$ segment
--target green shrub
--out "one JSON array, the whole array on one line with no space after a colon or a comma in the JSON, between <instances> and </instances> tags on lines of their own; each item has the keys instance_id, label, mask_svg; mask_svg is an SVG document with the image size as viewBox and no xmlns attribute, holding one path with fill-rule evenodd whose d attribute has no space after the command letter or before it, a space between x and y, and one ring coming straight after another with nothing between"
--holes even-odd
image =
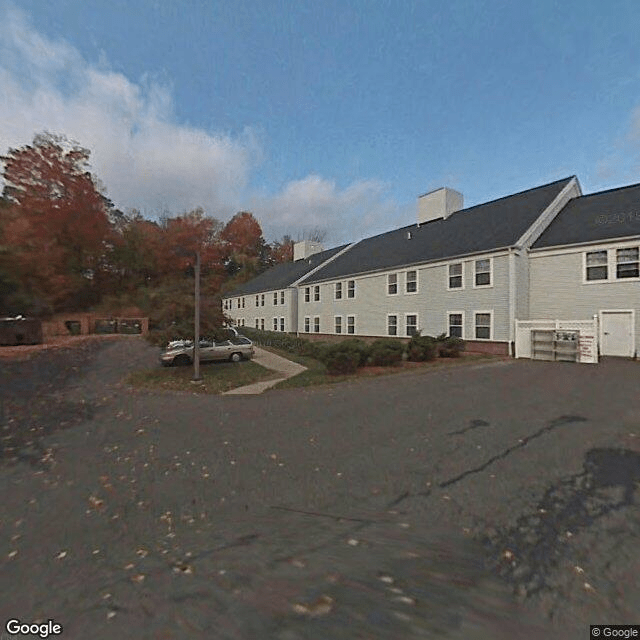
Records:
<instances>
[{"instance_id":1,"label":"green shrub","mask_svg":"<svg viewBox=\"0 0 640 640\"><path fill-rule=\"evenodd\" d=\"M284 332L264 331L245 326L241 326L236 328L240 334L244 335L253 341L258 346L274 347L292 353L296 354L300 352L306 340Z\"/></svg>"},{"instance_id":2,"label":"green shrub","mask_svg":"<svg viewBox=\"0 0 640 640\"><path fill-rule=\"evenodd\" d=\"M354 351L335 349L337 348L331 348L326 350L323 361L327 368L327 372L331 375L343 375L356 373L359 361L359 354Z\"/></svg>"},{"instance_id":3,"label":"green shrub","mask_svg":"<svg viewBox=\"0 0 640 640\"><path fill-rule=\"evenodd\" d=\"M303 339L303 342L299 351L299 355L305 356L317 359L317 360L324 361L325 353L329 346L324 342L317 342Z\"/></svg>"},{"instance_id":4,"label":"green shrub","mask_svg":"<svg viewBox=\"0 0 640 640\"><path fill-rule=\"evenodd\" d=\"M362 340L355 338L350 338L337 343L330 348L334 348L351 353L357 356L357 366L361 367L366 365L370 355L370 346Z\"/></svg>"},{"instance_id":5,"label":"green shrub","mask_svg":"<svg viewBox=\"0 0 640 640\"><path fill-rule=\"evenodd\" d=\"M437 339L430 336L422 336L418 333L412 337L407 347L408 358L409 360L418 362L434 360L438 354L438 346Z\"/></svg>"},{"instance_id":6,"label":"green shrub","mask_svg":"<svg viewBox=\"0 0 640 640\"><path fill-rule=\"evenodd\" d=\"M461 338L455 337L447 337L439 342L438 347L439 357L460 357L460 353L465 350L465 342Z\"/></svg>"},{"instance_id":7,"label":"green shrub","mask_svg":"<svg viewBox=\"0 0 640 640\"><path fill-rule=\"evenodd\" d=\"M379 366L391 366L400 363L402 359L404 351L404 346L401 341L392 339L382 339L374 341L370 348L370 361L372 365Z\"/></svg>"}]
</instances>

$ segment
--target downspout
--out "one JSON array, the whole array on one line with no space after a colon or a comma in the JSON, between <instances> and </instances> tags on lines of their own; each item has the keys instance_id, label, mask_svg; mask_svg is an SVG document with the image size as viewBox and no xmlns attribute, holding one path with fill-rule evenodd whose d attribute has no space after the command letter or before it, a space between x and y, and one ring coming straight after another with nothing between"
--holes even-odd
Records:
<instances>
[{"instance_id":1,"label":"downspout","mask_svg":"<svg viewBox=\"0 0 640 640\"><path fill-rule=\"evenodd\" d=\"M514 248L510 248L508 256L509 274L509 355L513 358L515 355L515 322L516 300L516 256Z\"/></svg>"}]
</instances>

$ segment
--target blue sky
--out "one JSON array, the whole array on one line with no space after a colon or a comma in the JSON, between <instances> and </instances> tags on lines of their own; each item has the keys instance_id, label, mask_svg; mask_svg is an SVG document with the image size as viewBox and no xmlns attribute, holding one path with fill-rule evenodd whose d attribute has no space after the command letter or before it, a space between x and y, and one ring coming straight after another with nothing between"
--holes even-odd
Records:
<instances>
[{"instance_id":1,"label":"blue sky","mask_svg":"<svg viewBox=\"0 0 640 640\"><path fill-rule=\"evenodd\" d=\"M252 210L270 239L288 232L295 237L312 228L326 229L328 246L414 222L417 195L443 185L460 190L469 206L576 173L585 193L640 181L640 2L600 2L424 1L202 1L136 0L86 1L0 0L0 87L0 151L28 143L36 132L47 129L73 137L92 150L92 164L111 198L122 208L138 207L151 217L164 209L176 213L201 205L212 216L225 220L239 210Z\"/></svg>"}]
</instances>

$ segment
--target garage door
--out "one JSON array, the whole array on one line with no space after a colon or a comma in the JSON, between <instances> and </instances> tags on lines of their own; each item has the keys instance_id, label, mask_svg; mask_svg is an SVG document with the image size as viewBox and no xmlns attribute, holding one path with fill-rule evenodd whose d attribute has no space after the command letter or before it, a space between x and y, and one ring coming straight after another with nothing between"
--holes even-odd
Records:
<instances>
[{"instance_id":1,"label":"garage door","mask_svg":"<svg viewBox=\"0 0 640 640\"><path fill-rule=\"evenodd\" d=\"M631 357L634 355L634 338L633 315L633 311L612 311L600 311L601 323L601 351L602 355L612 356Z\"/></svg>"}]
</instances>

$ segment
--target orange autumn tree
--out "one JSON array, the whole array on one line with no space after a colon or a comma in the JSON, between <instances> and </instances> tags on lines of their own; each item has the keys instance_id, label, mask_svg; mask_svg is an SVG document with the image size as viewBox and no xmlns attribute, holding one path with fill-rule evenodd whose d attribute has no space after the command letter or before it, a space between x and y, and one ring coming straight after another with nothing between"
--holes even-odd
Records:
<instances>
[{"instance_id":1,"label":"orange autumn tree","mask_svg":"<svg viewBox=\"0 0 640 640\"><path fill-rule=\"evenodd\" d=\"M239 212L226 224L220 235L223 245L223 260L227 274L233 278L232 282L227 284L233 285L251 278L258 274L269 266L269 247L264 240L261 226L251 212Z\"/></svg>"},{"instance_id":2,"label":"orange autumn tree","mask_svg":"<svg viewBox=\"0 0 640 640\"><path fill-rule=\"evenodd\" d=\"M101 193L89 169L90 151L63 137L45 133L35 136L32 144L18 149L11 149L3 156L4 196L9 205L2 229L1 245L9 247L12 255L14 275L19 281L23 290L34 299L42 300L53 310L66 310L86 307L99 296L98 281L110 232L108 214L109 202Z\"/></svg>"}]
</instances>

